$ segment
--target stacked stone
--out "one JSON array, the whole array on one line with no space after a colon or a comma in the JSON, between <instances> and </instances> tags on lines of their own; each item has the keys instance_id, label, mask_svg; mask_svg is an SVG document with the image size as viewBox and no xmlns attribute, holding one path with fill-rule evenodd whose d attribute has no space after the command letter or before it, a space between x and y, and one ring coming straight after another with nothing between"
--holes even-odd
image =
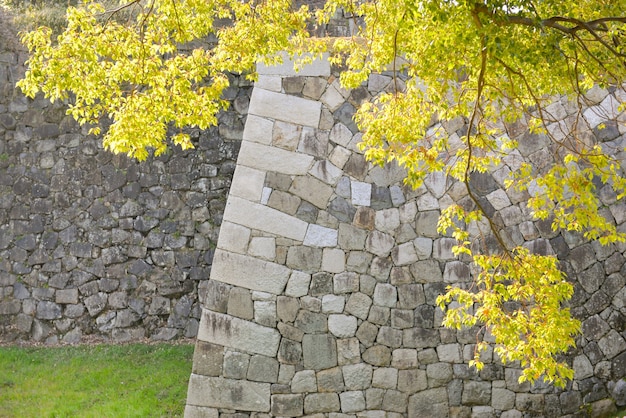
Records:
<instances>
[{"instance_id":1,"label":"stacked stone","mask_svg":"<svg viewBox=\"0 0 626 418\"><path fill-rule=\"evenodd\" d=\"M218 242L200 326L186 408L186 417L300 416L333 417L484 417L567 416L588 408L599 414L614 407L611 395L626 403L623 379L626 374L624 246L603 247L583 241L577 234L552 232L548 222L531 222L525 203L529 195L503 190L503 179L525 158L538 164L547 144L542 137L529 135L518 126L520 149L492 174L472 177L472 187L503 228L506 240L542 253L558 253L577 288L572 311L585 322L577 350L571 357L577 376L564 392L545 384L519 384L520 368L501 366L492 350L484 353L485 368L479 372L468 366L480 329L455 331L441 327L442 315L434 300L449 286L467 286L472 282L470 265L452 255L453 238L439 236L435 228L441 210L452 203L469 199L463 185L434 174L416 191L403 186L404 171L392 166L383 168L368 166L357 146L361 136L351 117L360 102L396 85L388 75L371 75L367 84L354 91L343 90L325 61L318 61L295 75L290 63L274 68L261 68L259 80L253 91L244 136ZM623 205L602 191L609 211L623 219ZM443 126L454 140L466 128L461 120ZM596 104L602 109L615 97L603 91ZM617 127L608 142L626 139ZM566 107L558 102L552 112Z\"/></svg>"},{"instance_id":2,"label":"stacked stone","mask_svg":"<svg viewBox=\"0 0 626 418\"><path fill-rule=\"evenodd\" d=\"M241 139L251 88L245 80L233 77L224 97L232 102L232 109L219 115L220 125L210 130L191 132L196 149L184 153L174 146L168 154L139 163L103 150L100 139L89 135L65 115L66 107L60 103L51 104L42 98L27 100L14 85L23 76L25 52L8 50L0 54L0 341L30 340L48 342L79 342L87 336L122 341L148 338L168 340L179 337L195 337L200 317L198 290L206 287L214 249Z\"/></svg>"}]
</instances>

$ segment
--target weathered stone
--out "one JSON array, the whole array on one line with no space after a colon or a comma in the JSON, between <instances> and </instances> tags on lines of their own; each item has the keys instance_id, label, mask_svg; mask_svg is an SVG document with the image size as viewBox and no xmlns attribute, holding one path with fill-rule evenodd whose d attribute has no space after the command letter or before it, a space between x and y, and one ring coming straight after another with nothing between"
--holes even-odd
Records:
<instances>
[{"instance_id":1,"label":"weathered stone","mask_svg":"<svg viewBox=\"0 0 626 418\"><path fill-rule=\"evenodd\" d=\"M339 338L346 338L354 336L356 332L357 328L357 317L348 315L330 314L328 318L328 328L331 333L335 336Z\"/></svg>"},{"instance_id":2,"label":"weathered stone","mask_svg":"<svg viewBox=\"0 0 626 418\"><path fill-rule=\"evenodd\" d=\"M373 369L371 365L362 363L352 364L343 366L342 371L346 388L348 390L364 390L371 386L373 374Z\"/></svg>"},{"instance_id":3,"label":"weathered stone","mask_svg":"<svg viewBox=\"0 0 626 418\"><path fill-rule=\"evenodd\" d=\"M264 356L256 355L250 358L247 374L247 379L253 381L275 383L278 377L279 365L276 359Z\"/></svg>"},{"instance_id":4,"label":"weathered stone","mask_svg":"<svg viewBox=\"0 0 626 418\"><path fill-rule=\"evenodd\" d=\"M254 317L254 307L250 292L249 290L235 287L229 292L227 313L240 318L249 320Z\"/></svg>"},{"instance_id":5,"label":"weathered stone","mask_svg":"<svg viewBox=\"0 0 626 418\"><path fill-rule=\"evenodd\" d=\"M294 417L303 415L304 400L302 395L294 394L286 394L282 395L272 395L271 400L271 413L273 416Z\"/></svg>"},{"instance_id":6,"label":"weathered stone","mask_svg":"<svg viewBox=\"0 0 626 418\"><path fill-rule=\"evenodd\" d=\"M316 375L313 370L304 370L295 373L291 383L291 388L292 392L297 393L302 393L313 392L317 391L317 386Z\"/></svg>"},{"instance_id":7,"label":"weathered stone","mask_svg":"<svg viewBox=\"0 0 626 418\"><path fill-rule=\"evenodd\" d=\"M291 273L289 269L281 265L238 254L217 250L214 257L214 264L211 273L211 279L253 290L259 290L279 294L284 290Z\"/></svg>"},{"instance_id":8,"label":"weathered stone","mask_svg":"<svg viewBox=\"0 0 626 418\"><path fill-rule=\"evenodd\" d=\"M448 403L447 392L445 388L433 388L420 392L409 397L408 410L408 418L418 418L428 416L447 416L449 412Z\"/></svg>"},{"instance_id":9,"label":"weathered stone","mask_svg":"<svg viewBox=\"0 0 626 418\"><path fill-rule=\"evenodd\" d=\"M380 367L389 366L391 363L391 350L387 347L383 345L375 345L370 347L364 351L362 356L364 361L369 364Z\"/></svg>"},{"instance_id":10,"label":"weathered stone","mask_svg":"<svg viewBox=\"0 0 626 418\"><path fill-rule=\"evenodd\" d=\"M234 380L217 377L211 377L192 374L189 383L189 388L187 400L187 405L221 408L234 409L249 411L270 412L270 383L264 383L250 382L243 380Z\"/></svg>"},{"instance_id":11,"label":"weathered stone","mask_svg":"<svg viewBox=\"0 0 626 418\"><path fill-rule=\"evenodd\" d=\"M260 354L271 357L275 356L278 350L280 339L280 333L275 329L266 327L243 320L218 313L204 310L202 316L202 323L206 325L200 327L198 335L199 340Z\"/></svg>"},{"instance_id":12,"label":"weathered stone","mask_svg":"<svg viewBox=\"0 0 626 418\"><path fill-rule=\"evenodd\" d=\"M340 411L340 403L338 394L334 393L313 393L306 395L304 402L304 410L305 414L326 413Z\"/></svg>"},{"instance_id":13,"label":"weathered stone","mask_svg":"<svg viewBox=\"0 0 626 418\"><path fill-rule=\"evenodd\" d=\"M338 393L344 391L344 384L342 372L340 367L335 367L333 368L324 370L317 372L316 377L317 377L318 391L321 392L333 392Z\"/></svg>"},{"instance_id":14,"label":"weathered stone","mask_svg":"<svg viewBox=\"0 0 626 418\"><path fill-rule=\"evenodd\" d=\"M337 365L337 350L335 340L333 337L327 334L306 334L303 338L302 343L304 366L305 368L313 370L320 370L329 368Z\"/></svg>"}]
</instances>

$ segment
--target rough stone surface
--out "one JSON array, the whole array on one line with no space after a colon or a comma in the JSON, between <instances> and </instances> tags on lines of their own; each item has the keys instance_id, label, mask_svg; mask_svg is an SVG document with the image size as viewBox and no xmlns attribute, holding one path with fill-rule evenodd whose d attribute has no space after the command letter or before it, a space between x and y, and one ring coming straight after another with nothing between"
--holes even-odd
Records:
<instances>
[{"instance_id":1,"label":"rough stone surface","mask_svg":"<svg viewBox=\"0 0 626 418\"><path fill-rule=\"evenodd\" d=\"M14 87L24 52L0 52L0 339L79 343L86 335L122 341L144 338L161 339L199 336L186 407L187 416L229 417L312 416L321 418L426 416L479 417L565 416L578 413L585 404L592 415L604 414L624 399L622 380L626 374L624 245L601 247L578 234L553 232L548 222L533 221L525 205L528 196L501 188L507 173L518 168L522 159L544 166L551 164L545 136L528 134L522 122L507 129L521 150L490 173L472 176L471 186L513 243L541 253L556 253L577 289L569 307L583 321L583 337L568 360L577 373L566 391L519 382L520 369L499 364L490 356L481 373L467 366L475 343L474 334L443 329L435 298L449 285L469 286L475 273L465 259L454 257L451 237L440 237L436 229L440 211L453 203L470 204L463 185L437 174L426 178L423 187L413 191L402 185L403 171L397 167L371 167L356 146L361 136L352 117L357 106L390 86L390 75L373 75L361 88L347 92L337 83L339 73L321 61L297 75L285 67L263 68L255 92L245 80L232 77L226 96L234 109L219 114L219 126L205 131L191 130L195 151L173 150L168 154L139 163L103 151L99 138L89 136L66 116L64 107L38 98L29 102ZM592 108L582 112L593 126L602 112L621 120L614 105L626 97L620 90L592 89ZM608 219L624 224L626 207L603 188L598 190ZM615 149L623 148L624 128L610 120L606 129L589 132ZM553 115L565 121L579 110L562 100L549 107ZM466 129L464 120L441 122L452 141ZM475 234L477 244L491 246L491 237Z\"/></svg>"}]
</instances>

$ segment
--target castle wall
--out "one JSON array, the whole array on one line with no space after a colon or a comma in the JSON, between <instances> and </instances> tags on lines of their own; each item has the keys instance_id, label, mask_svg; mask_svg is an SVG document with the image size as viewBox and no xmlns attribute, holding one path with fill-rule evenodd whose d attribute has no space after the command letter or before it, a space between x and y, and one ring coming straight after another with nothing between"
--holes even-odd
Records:
<instances>
[{"instance_id":1,"label":"castle wall","mask_svg":"<svg viewBox=\"0 0 626 418\"><path fill-rule=\"evenodd\" d=\"M625 402L626 336L625 245L600 246L573 233L552 231L549 222L534 222L527 212L525 194L504 190L503 179L524 160L550 165L545 137L529 134L523 125L512 126L521 147L491 174L473 176L471 185L502 228L508 243L559 256L576 290L571 303L572 313L583 322L582 333L568 359L575 369L575 378L564 391L545 384L519 384L520 368L501 365L491 350L484 355L485 367L479 372L469 366L480 329L456 330L441 327L442 313L434 301L448 286L470 286L471 267L450 252L455 240L437 234L436 225L441 210L454 202L468 203L466 187L441 175L431 175L417 191L403 186L404 172L393 165L382 168L368 165L357 146L361 135L351 117L361 101L392 87L390 75L371 75L367 84L354 91L343 90L327 62L318 61L297 75L287 65L260 69L260 78L253 90L241 148L216 249L207 298L203 306L186 408L186 417L267 417L271 416L360 417L496 417L600 415ZM586 117L612 110L619 97L596 88L588 96L593 103ZM621 225L626 219L625 205L600 186L607 217ZM618 145L626 138L623 126L611 125L601 132L605 146ZM449 136L462 136L466 126L462 120L443 125ZM577 111L564 101L552 105L565 119Z\"/></svg>"}]
</instances>

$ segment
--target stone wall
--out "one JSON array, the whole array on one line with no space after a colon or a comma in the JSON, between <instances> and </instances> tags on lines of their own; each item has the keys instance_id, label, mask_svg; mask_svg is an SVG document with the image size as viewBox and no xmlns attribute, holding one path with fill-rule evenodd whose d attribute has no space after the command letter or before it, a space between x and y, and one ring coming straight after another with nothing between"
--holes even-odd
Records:
<instances>
[{"instance_id":1,"label":"stone wall","mask_svg":"<svg viewBox=\"0 0 626 418\"><path fill-rule=\"evenodd\" d=\"M224 96L232 102L231 110L221 113L219 127L205 131L192 131L196 149L184 152L173 146L167 155L139 163L103 150L100 138L90 136L65 114L65 105L41 99L27 100L14 85L23 73L26 53L20 49L8 22L3 20L0 43L0 342L27 340L47 342L78 342L94 337L122 341L146 338L167 340L179 337L195 337L220 223L240 144L251 86L235 77Z\"/></svg>"},{"instance_id":2,"label":"stone wall","mask_svg":"<svg viewBox=\"0 0 626 418\"><path fill-rule=\"evenodd\" d=\"M491 351L484 354L485 368L479 372L468 366L476 341L478 329L456 331L441 327L442 313L434 303L447 285L468 286L471 282L471 266L452 255L453 238L438 236L436 226L440 210L453 202L469 203L465 186L434 174L417 191L402 187L403 171L391 166L384 168L368 166L356 145L361 137L351 117L358 103L390 87L389 75L371 75L367 84L352 92L342 89L327 63L318 61L296 76L287 64L278 68L264 68L252 94L239 157L225 211L201 319L187 401L186 417L267 417L271 416L360 417L472 417L599 416L626 402L626 288L625 245L601 246L574 233L553 232L548 222L532 222L525 205L527 194L503 190L503 178L523 160L533 161L538 170L550 164L547 138L529 134L523 125L509 126L521 146L496 171L472 178L471 183L509 241L539 252L557 254L576 290L570 306L582 323L582 334L567 359L575 370L575 378L564 391L542 384L519 383L520 369L514 365L503 367ZM584 112L592 129L600 122L599 114L617 119L616 104L625 97L596 88L589 93L591 107ZM626 206L600 185L605 215L624 228ZM605 145L623 148L626 130L614 122L596 131ZM566 120L578 110L563 100L552 105L549 112ZM461 119L442 126L455 139L467 128Z\"/></svg>"}]
</instances>

